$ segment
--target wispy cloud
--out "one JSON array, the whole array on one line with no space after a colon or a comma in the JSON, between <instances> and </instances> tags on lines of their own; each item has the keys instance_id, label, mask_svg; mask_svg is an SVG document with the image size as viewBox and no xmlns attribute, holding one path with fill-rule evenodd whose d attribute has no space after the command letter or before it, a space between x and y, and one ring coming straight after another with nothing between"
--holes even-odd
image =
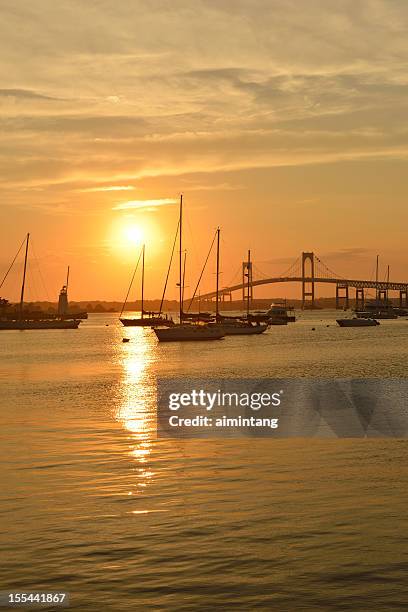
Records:
<instances>
[{"instance_id":1,"label":"wispy cloud","mask_svg":"<svg viewBox=\"0 0 408 612\"><path fill-rule=\"evenodd\" d=\"M58 100L64 101L64 99L39 93L35 91L26 89L22 89L0 88L0 97L10 97L18 99L26 99L32 100L34 99L39 100L60 101Z\"/></svg>"},{"instance_id":2,"label":"wispy cloud","mask_svg":"<svg viewBox=\"0 0 408 612\"><path fill-rule=\"evenodd\" d=\"M356 257L372 255L373 253L373 249L358 247L353 247L349 248L340 249L337 251L330 251L323 254L322 257L324 259L349 259L354 260Z\"/></svg>"},{"instance_id":3,"label":"wispy cloud","mask_svg":"<svg viewBox=\"0 0 408 612\"><path fill-rule=\"evenodd\" d=\"M347 0L335 7L325 0L313 0L307 10L299 10L296 0L236 0L233 11L229 0L201 1L196 12L190 10L188 0L177 0L159 7L149 0L138 0L144 11L125 3L114 11L96 8L91 20L87 9L44 0L45 11L34 4L28 11L9 6L0 27L0 69L10 78L0 90L1 118L0 139L4 186L72 184L86 193L131 191L131 181L201 174L191 191L230 191L248 188L242 174L248 170L352 162L407 159L406 104L408 81L406 74L408 13L405 0L361 0L357 5ZM117 203L114 210L155 208L166 204L135 200ZM15 34L24 22L27 32L25 45L15 45ZM65 37L57 36L53 28L44 27L48 23L66 23ZM223 184L217 174L221 172L237 173ZM10 62L18 68L13 75L7 72ZM72 82L78 95L72 96Z\"/></svg>"},{"instance_id":4,"label":"wispy cloud","mask_svg":"<svg viewBox=\"0 0 408 612\"><path fill-rule=\"evenodd\" d=\"M158 207L176 204L178 200L170 198L163 198L161 199L139 200L134 200L120 203L114 206L112 210L131 210L138 209L136 210L149 209L154 209Z\"/></svg>"},{"instance_id":5,"label":"wispy cloud","mask_svg":"<svg viewBox=\"0 0 408 612\"><path fill-rule=\"evenodd\" d=\"M102 186L94 187L79 189L78 191L86 193L99 192L125 191L135 190L135 187L131 185L113 185L111 186Z\"/></svg>"}]
</instances>

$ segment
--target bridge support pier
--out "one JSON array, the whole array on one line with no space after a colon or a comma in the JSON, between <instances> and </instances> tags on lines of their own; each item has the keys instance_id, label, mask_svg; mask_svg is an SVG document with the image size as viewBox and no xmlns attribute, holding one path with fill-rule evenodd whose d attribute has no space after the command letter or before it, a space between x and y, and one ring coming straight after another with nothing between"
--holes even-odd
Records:
<instances>
[{"instance_id":1,"label":"bridge support pier","mask_svg":"<svg viewBox=\"0 0 408 612\"><path fill-rule=\"evenodd\" d=\"M341 307L341 302L343 299L345 303L343 307L344 309L348 309L349 307L349 287L347 284L343 284L337 283L336 286L336 309L340 309Z\"/></svg>"},{"instance_id":2,"label":"bridge support pier","mask_svg":"<svg viewBox=\"0 0 408 612\"><path fill-rule=\"evenodd\" d=\"M315 305L315 285L314 280L315 276L314 263L314 252L303 252L302 255L302 309L309 308L313 309ZM306 268L309 261L310 267L310 276L306 276Z\"/></svg>"},{"instance_id":3,"label":"bridge support pier","mask_svg":"<svg viewBox=\"0 0 408 612\"><path fill-rule=\"evenodd\" d=\"M387 300L387 290L385 289L378 289L377 296L377 300L378 302L386 304Z\"/></svg>"},{"instance_id":4,"label":"bridge support pier","mask_svg":"<svg viewBox=\"0 0 408 612\"><path fill-rule=\"evenodd\" d=\"M355 301L355 309L358 310L364 310L365 304L365 299L364 288L356 288Z\"/></svg>"},{"instance_id":5,"label":"bridge support pier","mask_svg":"<svg viewBox=\"0 0 408 612\"><path fill-rule=\"evenodd\" d=\"M408 307L408 286L404 289L400 290L399 295L399 305L401 308L405 308Z\"/></svg>"}]
</instances>

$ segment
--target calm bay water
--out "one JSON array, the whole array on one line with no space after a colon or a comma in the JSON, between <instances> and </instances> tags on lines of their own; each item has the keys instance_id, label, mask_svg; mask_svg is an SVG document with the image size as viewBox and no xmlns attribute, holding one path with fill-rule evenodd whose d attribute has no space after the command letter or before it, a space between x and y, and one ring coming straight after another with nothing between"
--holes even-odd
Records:
<instances>
[{"instance_id":1,"label":"calm bay water","mask_svg":"<svg viewBox=\"0 0 408 612\"><path fill-rule=\"evenodd\" d=\"M231 337L219 342L158 345L151 329L122 329L114 315L93 315L76 330L57 331L1 332L0 380L1 481L2 568L0 589L70 591L72 610L116 611L127 610L403 610L408 606L407 441L401 440L162 440L155 439L155 376L197 375L212 377L407 377L408 320L384 321L378 328L340 329L334 324L335 312L321 311L302 315L296 325L273 327L260 337Z\"/></svg>"}]
</instances>

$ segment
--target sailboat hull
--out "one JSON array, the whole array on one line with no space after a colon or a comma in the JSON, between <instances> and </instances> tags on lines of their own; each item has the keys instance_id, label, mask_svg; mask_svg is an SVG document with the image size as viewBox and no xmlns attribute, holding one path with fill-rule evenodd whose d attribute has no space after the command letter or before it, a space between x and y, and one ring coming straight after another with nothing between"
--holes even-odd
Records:
<instances>
[{"instance_id":1,"label":"sailboat hull","mask_svg":"<svg viewBox=\"0 0 408 612\"><path fill-rule=\"evenodd\" d=\"M222 328L218 328L209 326L191 325L175 325L172 327L165 328L157 327L153 328L159 342L182 341L194 341L217 340L223 338L225 334Z\"/></svg>"},{"instance_id":2,"label":"sailboat hull","mask_svg":"<svg viewBox=\"0 0 408 612\"><path fill-rule=\"evenodd\" d=\"M0 321L0 330L25 330L64 329L77 329L79 325L80 321L76 320L29 320L27 321Z\"/></svg>"},{"instance_id":3,"label":"sailboat hull","mask_svg":"<svg viewBox=\"0 0 408 612\"><path fill-rule=\"evenodd\" d=\"M122 324L126 327L132 327L134 326L141 327L165 326L169 327L174 325L174 323L171 319L167 319L159 317L148 317L146 318L137 318L131 319L121 318L120 320Z\"/></svg>"},{"instance_id":4,"label":"sailboat hull","mask_svg":"<svg viewBox=\"0 0 408 612\"><path fill-rule=\"evenodd\" d=\"M268 326L267 324L263 324L253 325L245 323L221 323L217 324L219 328L223 330L225 335L258 335L265 332Z\"/></svg>"},{"instance_id":5,"label":"sailboat hull","mask_svg":"<svg viewBox=\"0 0 408 612\"><path fill-rule=\"evenodd\" d=\"M337 324L341 327L359 327L378 326L379 322L374 319L358 318L352 318L350 319L337 319Z\"/></svg>"}]
</instances>

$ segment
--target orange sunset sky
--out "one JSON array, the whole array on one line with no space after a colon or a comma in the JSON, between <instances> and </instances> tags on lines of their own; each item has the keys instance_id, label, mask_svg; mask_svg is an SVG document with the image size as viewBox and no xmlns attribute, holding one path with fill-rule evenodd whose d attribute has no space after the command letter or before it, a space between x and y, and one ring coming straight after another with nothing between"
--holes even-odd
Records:
<instances>
[{"instance_id":1,"label":"orange sunset sky","mask_svg":"<svg viewBox=\"0 0 408 612\"><path fill-rule=\"evenodd\" d=\"M324 262L342 276L372 278L376 253L380 253L382 278L389 263L393 280L408 280L407 234L408 80L408 3L404 0L143 0L126 1L4 0L0 1L1 208L0 277L5 272L26 232L31 231L36 261L31 261L28 299L56 298L69 264L71 268L70 299L123 299L142 240L146 243L146 297L160 297L177 221L179 193L184 193L186 214L187 286L193 286L217 224L222 228L222 286L232 282L249 247L258 268L270 276L283 272L302 250L314 250ZM2 296L17 300L21 262L0 291ZM300 296L299 286L268 287L256 295ZM214 287L214 261L204 279L203 291ZM177 298L175 273L167 297ZM45 285L37 274L38 262Z\"/></svg>"}]
</instances>

